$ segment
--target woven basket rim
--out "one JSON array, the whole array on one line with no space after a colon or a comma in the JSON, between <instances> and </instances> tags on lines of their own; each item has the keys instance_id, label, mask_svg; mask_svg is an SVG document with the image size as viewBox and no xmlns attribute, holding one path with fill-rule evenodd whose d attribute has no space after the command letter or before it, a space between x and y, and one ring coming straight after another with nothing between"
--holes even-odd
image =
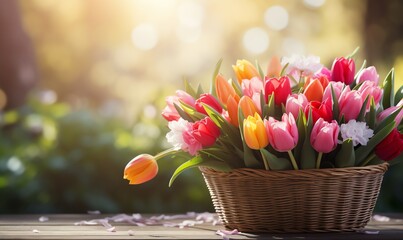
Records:
<instances>
[{"instance_id":1,"label":"woven basket rim","mask_svg":"<svg viewBox=\"0 0 403 240\"><path fill-rule=\"evenodd\" d=\"M212 176L223 177L244 177L248 176L259 177L271 177L275 178L288 177L286 178L293 177L324 177L329 176L346 177L359 176L361 175L385 173L389 167L389 163L385 162L384 163L359 167L333 168L309 169L294 170L290 170L274 171L261 169L243 168L234 169L229 172L218 171L208 167L199 167L200 171L205 174Z\"/></svg>"}]
</instances>

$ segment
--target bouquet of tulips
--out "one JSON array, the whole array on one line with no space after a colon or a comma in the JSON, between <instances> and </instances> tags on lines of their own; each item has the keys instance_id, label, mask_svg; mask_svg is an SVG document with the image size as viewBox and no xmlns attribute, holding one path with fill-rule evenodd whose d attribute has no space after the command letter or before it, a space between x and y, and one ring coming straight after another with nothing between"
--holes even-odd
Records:
<instances>
[{"instance_id":1,"label":"bouquet of tulips","mask_svg":"<svg viewBox=\"0 0 403 240\"><path fill-rule=\"evenodd\" d=\"M246 60L239 60L232 66L236 76L235 80L227 79L219 72L221 61L217 64L209 92L204 92L200 85L196 90L186 81L184 91L180 90L176 91L176 95L167 97L166 101L167 105L161 114L168 122L169 131L166 136L167 140L173 147L154 156L142 154L129 161L124 171L124 178L129 180L131 184L143 183L153 178L158 172L157 160L169 156L185 155L190 159L178 167L171 179L169 186L184 169L200 166L205 166L221 171L229 171L236 168L255 168L270 171L363 166L385 162L395 163L403 159L403 122L403 86L394 92L394 70L392 69L380 85L379 76L374 66L366 67L366 60L358 71L352 55L335 59L330 69L322 65L318 56L295 56L279 58L272 58L265 74L257 62L255 66Z\"/></svg>"}]
</instances>

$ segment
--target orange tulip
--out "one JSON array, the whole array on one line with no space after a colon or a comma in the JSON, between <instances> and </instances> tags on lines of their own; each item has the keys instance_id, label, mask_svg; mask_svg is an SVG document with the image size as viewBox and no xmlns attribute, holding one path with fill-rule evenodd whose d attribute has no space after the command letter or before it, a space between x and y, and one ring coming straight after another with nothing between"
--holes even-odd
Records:
<instances>
[{"instance_id":1,"label":"orange tulip","mask_svg":"<svg viewBox=\"0 0 403 240\"><path fill-rule=\"evenodd\" d=\"M245 120L244 118L243 127L244 139L249 148L253 149L258 150L267 146L269 143L268 137L264 123L258 113L255 113L254 116L248 116Z\"/></svg>"},{"instance_id":2,"label":"orange tulip","mask_svg":"<svg viewBox=\"0 0 403 240\"><path fill-rule=\"evenodd\" d=\"M157 175L158 171L158 165L156 159L152 156L148 154L141 154L131 160L126 166L124 170L124 174L123 178L129 180L129 184L140 184L148 181L152 179Z\"/></svg>"},{"instance_id":3,"label":"orange tulip","mask_svg":"<svg viewBox=\"0 0 403 240\"><path fill-rule=\"evenodd\" d=\"M240 107L245 118L246 118L249 116L254 116L256 112L260 114L258 109L255 105L253 101L250 97L246 96L244 96L240 99L239 103L239 107Z\"/></svg>"},{"instance_id":4,"label":"orange tulip","mask_svg":"<svg viewBox=\"0 0 403 240\"><path fill-rule=\"evenodd\" d=\"M270 78L275 77L279 77L282 69L281 63L279 57L275 56L273 56L270 60L269 64L268 65L267 72L267 76Z\"/></svg>"},{"instance_id":5,"label":"orange tulip","mask_svg":"<svg viewBox=\"0 0 403 240\"><path fill-rule=\"evenodd\" d=\"M328 86L329 82L327 78L323 76L321 76L321 77L313 79L309 78L305 83L304 89L304 94L309 102L313 101L317 101L322 102L323 95L324 89Z\"/></svg>"},{"instance_id":6,"label":"orange tulip","mask_svg":"<svg viewBox=\"0 0 403 240\"><path fill-rule=\"evenodd\" d=\"M226 105L227 101L229 96L232 96L235 100L239 101L239 97L236 93L234 89L228 81L220 74L219 73L216 77L215 85L216 89L216 93L218 98L223 105Z\"/></svg>"},{"instance_id":7,"label":"orange tulip","mask_svg":"<svg viewBox=\"0 0 403 240\"><path fill-rule=\"evenodd\" d=\"M238 101L231 96L229 96L227 102L226 101L227 107L227 109L230 120L230 123L236 127L239 127L238 112L238 105L239 99Z\"/></svg>"},{"instance_id":8,"label":"orange tulip","mask_svg":"<svg viewBox=\"0 0 403 240\"><path fill-rule=\"evenodd\" d=\"M260 78L259 72L257 70L249 61L245 60L237 60L236 65L234 65L232 66L234 71L236 74L238 82L241 84L243 79L252 79L250 78L256 77Z\"/></svg>"}]
</instances>

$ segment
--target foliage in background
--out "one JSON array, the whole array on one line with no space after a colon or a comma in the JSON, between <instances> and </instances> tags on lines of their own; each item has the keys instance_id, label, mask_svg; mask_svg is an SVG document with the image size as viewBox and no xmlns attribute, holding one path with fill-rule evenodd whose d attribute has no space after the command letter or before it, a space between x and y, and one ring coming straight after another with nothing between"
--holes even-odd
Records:
<instances>
[{"instance_id":1,"label":"foliage in background","mask_svg":"<svg viewBox=\"0 0 403 240\"><path fill-rule=\"evenodd\" d=\"M126 181L122 179L124 166L132 157L143 151L153 152L160 151L165 140L163 134L147 134L147 129L154 129L159 125L160 117L148 118L143 115L136 120L134 125L128 124L116 116L93 111L89 109L73 110L63 103L45 104L32 97L28 104L16 110L1 113L0 133L0 213L18 213L85 212L89 210L99 210L103 212L179 212L212 210L208 193L201 176L190 172L172 188L166 188L169 178L178 163L171 163L179 159L167 159L161 163L164 170L155 181L139 186L128 186Z\"/></svg>"}]
</instances>

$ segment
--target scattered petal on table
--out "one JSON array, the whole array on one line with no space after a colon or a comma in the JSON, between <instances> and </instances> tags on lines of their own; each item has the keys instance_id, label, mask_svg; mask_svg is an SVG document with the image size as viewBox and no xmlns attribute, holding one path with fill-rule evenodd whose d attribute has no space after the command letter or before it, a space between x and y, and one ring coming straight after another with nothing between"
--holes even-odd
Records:
<instances>
[{"instance_id":1,"label":"scattered petal on table","mask_svg":"<svg viewBox=\"0 0 403 240\"><path fill-rule=\"evenodd\" d=\"M40 218L39 216L39 221L41 222L45 222L49 221L49 218L45 216L41 216Z\"/></svg>"},{"instance_id":2,"label":"scattered petal on table","mask_svg":"<svg viewBox=\"0 0 403 240\"><path fill-rule=\"evenodd\" d=\"M87 211L88 214L95 215L100 214L102 213L98 210L91 210Z\"/></svg>"},{"instance_id":3,"label":"scattered petal on table","mask_svg":"<svg viewBox=\"0 0 403 240\"><path fill-rule=\"evenodd\" d=\"M115 227L111 227L106 229L108 230L106 231L111 232L116 232L116 231Z\"/></svg>"},{"instance_id":4,"label":"scattered petal on table","mask_svg":"<svg viewBox=\"0 0 403 240\"><path fill-rule=\"evenodd\" d=\"M380 222L389 222L390 220L390 218L386 216L378 215L374 215L373 218L373 220Z\"/></svg>"},{"instance_id":5,"label":"scattered petal on table","mask_svg":"<svg viewBox=\"0 0 403 240\"><path fill-rule=\"evenodd\" d=\"M32 233L40 233L40 231L36 229L31 230L34 232Z\"/></svg>"},{"instance_id":6,"label":"scattered petal on table","mask_svg":"<svg viewBox=\"0 0 403 240\"><path fill-rule=\"evenodd\" d=\"M380 231L375 231L377 230L371 231L373 230L369 231L371 230L365 230L364 233L366 234L375 235L379 234Z\"/></svg>"},{"instance_id":7,"label":"scattered petal on table","mask_svg":"<svg viewBox=\"0 0 403 240\"><path fill-rule=\"evenodd\" d=\"M130 236L134 236L135 235L133 230L128 230L129 237Z\"/></svg>"}]
</instances>

